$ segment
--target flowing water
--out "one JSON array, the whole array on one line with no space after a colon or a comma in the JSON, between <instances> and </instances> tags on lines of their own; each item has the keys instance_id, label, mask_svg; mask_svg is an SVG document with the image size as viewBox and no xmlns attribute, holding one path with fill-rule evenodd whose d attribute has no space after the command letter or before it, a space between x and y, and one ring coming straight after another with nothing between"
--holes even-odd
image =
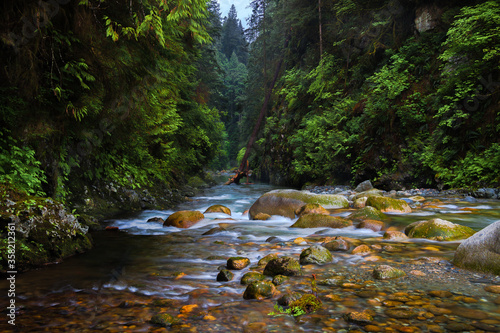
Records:
<instances>
[{"instance_id":1,"label":"flowing water","mask_svg":"<svg viewBox=\"0 0 500 333\"><path fill-rule=\"evenodd\" d=\"M450 262L459 243L418 240L402 242L382 241L382 233L352 227L341 229L307 229L289 228L296 220L275 216L269 221L249 221L246 211L259 196L275 188L264 184L216 186L169 211L144 211L128 217L106 221L107 225L119 227L119 232L105 231L92 233L96 246L87 253L67 259L63 262L18 275L16 282L16 327L8 325L1 319L0 330L26 332L308 332L385 331L389 332L448 331L455 325L463 324L468 330L486 331L500 328L499 297L484 290L484 286L500 284L498 276L468 272L455 268ZM334 276L342 278L344 282L333 286L318 285L318 295L323 303L323 308L315 313L297 317L288 315L278 316L269 315L279 296L263 300L243 300L245 286L240 284L241 277L248 271L263 269L257 267L258 260L268 254L299 256L302 250L329 237L344 236L352 239L353 245L367 244L380 251L365 256L334 252L334 262L324 265L303 265L303 276L291 278L277 289L280 294L297 291L310 293L312 273L320 279ZM500 218L500 202L496 200L469 202L459 198L434 197L413 205L413 212L405 215L391 214L389 225L401 229L409 223L438 217L479 230ZM161 223L146 221L153 217L166 218L177 210L196 210L202 212L215 203L231 208L231 216L220 213L205 214L205 219L189 229L163 227ZM215 281L219 271L233 255L250 258L251 265L240 271L233 271L234 279L228 283ZM376 281L371 274L374 266L379 264L396 265L407 272L407 277L389 281ZM150 318L157 313L170 313L177 321L169 328L151 325ZM344 320L346 313L359 312L370 309L373 320L369 323ZM388 312L391 306L400 309L422 308L419 316L399 317ZM431 290L445 290L453 293L445 299L428 295ZM347 216L352 210L333 210L334 215ZM214 234L204 234L221 225L225 230ZM0 300L3 310L8 305L7 300ZM7 288L6 281L1 281L0 288Z\"/></svg>"}]
</instances>

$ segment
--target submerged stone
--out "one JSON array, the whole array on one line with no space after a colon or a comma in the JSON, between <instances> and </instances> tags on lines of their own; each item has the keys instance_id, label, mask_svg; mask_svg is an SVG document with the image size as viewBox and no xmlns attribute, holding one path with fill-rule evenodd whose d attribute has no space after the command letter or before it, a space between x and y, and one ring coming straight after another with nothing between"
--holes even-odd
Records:
<instances>
[{"instance_id":1,"label":"submerged stone","mask_svg":"<svg viewBox=\"0 0 500 333\"><path fill-rule=\"evenodd\" d=\"M399 278L407 275L406 274L405 272L401 270L388 265L381 265L377 267L373 270L373 275L376 279L383 280Z\"/></svg>"},{"instance_id":2,"label":"submerged stone","mask_svg":"<svg viewBox=\"0 0 500 333\"><path fill-rule=\"evenodd\" d=\"M350 246L350 243L345 239L341 237L335 237L335 239L329 241L322 244L322 246L323 246L330 251L345 251L349 250Z\"/></svg>"},{"instance_id":3,"label":"submerged stone","mask_svg":"<svg viewBox=\"0 0 500 333\"><path fill-rule=\"evenodd\" d=\"M178 322L178 319L167 313L158 313L153 316L150 320L151 324L163 327L169 327Z\"/></svg>"}]
</instances>

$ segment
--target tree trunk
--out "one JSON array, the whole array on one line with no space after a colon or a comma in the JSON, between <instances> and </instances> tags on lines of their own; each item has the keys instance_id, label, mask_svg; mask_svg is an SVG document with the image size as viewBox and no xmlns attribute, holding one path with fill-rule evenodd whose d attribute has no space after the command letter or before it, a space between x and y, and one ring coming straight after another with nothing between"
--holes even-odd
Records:
<instances>
[{"instance_id":1,"label":"tree trunk","mask_svg":"<svg viewBox=\"0 0 500 333\"><path fill-rule=\"evenodd\" d=\"M248 169L247 162L250 151L255 141L262 122L266 113L267 107L273 90L279 74L285 56L282 56L277 65L273 79L271 83L268 91L266 94L265 99L252 133L248 142L244 156L235 176L227 181L225 184L228 185L232 183L238 183L241 178L247 175ZM289 34L285 41L284 45L284 49L286 49L288 45L291 36Z\"/></svg>"}]
</instances>

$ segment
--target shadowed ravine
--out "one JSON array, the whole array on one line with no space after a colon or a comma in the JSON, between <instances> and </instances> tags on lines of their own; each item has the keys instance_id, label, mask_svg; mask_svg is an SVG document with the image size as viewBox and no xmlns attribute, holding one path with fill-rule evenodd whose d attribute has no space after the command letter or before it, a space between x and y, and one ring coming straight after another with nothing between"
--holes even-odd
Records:
<instances>
[{"instance_id":1,"label":"shadowed ravine","mask_svg":"<svg viewBox=\"0 0 500 333\"><path fill-rule=\"evenodd\" d=\"M403 242L382 240L382 233L351 227L343 229L307 229L289 228L295 220L276 216L267 221L250 221L244 213L260 195L274 188L267 185L216 186L171 211L145 211L127 218L107 221L108 225L119 227L120 232L104 231L93 233L95 247L87 253L70 258L61 263L18 275L16 289L18 310L15 329L20 332L163 332L317 332L358 331L389 332L499 331L500 327L499 295L485 290L485 286L500 285L499 276L471 272L456 268L450 262L459 242L444 242L416 239ZM353 245L366 244L380 250L367 255L354 255L349 252L333 252L333 262L323 265L302 265L302 276L293 277L276 287L278 293L273 298L262 300L243 300L244 286L239 283L243 274L252 270L262 272L263 267L256 267L259 259L271 253L298 257L302 250L331 236L345 236L353 239ZM500 204L499 200L467 202L460 198L428 197L418 206L413 205L413 212L405 215L391 214L388 225L400 228L412 222L438 217L479 230L500 218ZM276 300L288 291L310 293L312 273L318 278L317 294L324 306L317 312L300 316L271 316ZM184 209L204 211L213 204L223 204L233 211L230 217L224 214L206 214L204 219L193 227L183 230L147 221L151 217L167 217L175 211ZM250 266L234 273L233 281L219 283L215 278L231 256L248 257L251 262ZM374 266L388 264L406 272L406 277L390 280L376 280L372 274ZM152 325L149 320L157 313L168 313L177 319L170 328ZM352 319L349 314L366 311L373 319L369 322ZM225 231L210 235L202 235L220 225ZM335 215L347 216L350 209L333 211ZM327 285L323 281L334 276L339 282ZM2 321L1 331L11 329ZM4 310L7 304L2 298L0 303ZM268 242L271 235L279 238ZM0 287L7 288L3 280Z\"/></svg>"}]
</instances>

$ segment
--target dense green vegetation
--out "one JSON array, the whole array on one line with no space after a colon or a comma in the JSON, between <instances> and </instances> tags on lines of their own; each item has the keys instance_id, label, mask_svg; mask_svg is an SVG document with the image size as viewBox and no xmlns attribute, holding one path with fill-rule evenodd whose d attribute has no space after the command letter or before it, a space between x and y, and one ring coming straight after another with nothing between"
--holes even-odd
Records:
<instances>
[{"instance_id":1,"label":"dense green vegetation","mask_svg":"<svg viewBox=\"0 0 500 333\"><path fill-rule=\"evenodd\" d=\"M274 90L274 105L268 112L267 122L252 162L253 167L276 183L301 185L307 182L326 183L343 183L371 179L380 187L393 188L416 186L463 187L500 185L500 171L496 166L500 161L500 52L500 5L494 1L437 2L426 4L392 1L360 1L346 0L329 2L294 0L284 3L280 1L253 0L255 8L266 8L266 16L255 10L251 29L260 31L251 46L251 62L275 64L284 56L286 69L280 74L280 86ZM249 64L249 91L267 81ZM430 14L429 27L418 30L416 26L425 10ZM245 116L249 119L256 119L257 108L247 105ZM291 39L287 49L279 49L287 35Z\"/></svg>"},{"instance_id":2,"label":"dense green vegetation","mask_svg":"<svg viewBox=\"0 0 500 333\"><path fill-rule=\"evenodd\" d=\"M259 138L250 155L250 164L259 176L277 183L300 186L306 183L349 183L371 178L379 187L394 188L413 186L498 186L500 155L500 5L495 1L434 2L427 4L381 0L343 0L326 2L298 0L251 0L252 13L245 32L233 6L223 19L216 0L72 1L20 1L3 1L0 56L3 62L0 85L0 182L11 183L31 194L52 196L69 202L87 187L111 183L130 188L146 187L161 183L175 187L207 168L222 169L237 165L276 73L278 78ZM431 13L430 29L415 27L424 9ZM274 73L280 60L284 62L281 71Z\"/></svg>"},{"instance_id":3,"label":"dense green vegetation","mask_svg":"<svg viewBox=\"0 0 500 333\"><path fill-rule=\"evenodd\" d=\"M157 0L137 1L60 1L5 1L2 5L1 47L0 56L3 61L0 86L0 146L0 181L13 182L30 193L45 194L62 199L82 191L83 186L104 182L135 188L160 183L175 184L184 182L185 177L200 172L219 152L223 134L223 126L217 109L206 105L202 88L204 81L201 55L210 42L208 15L205 0L162 1Z\"/></svg>"}]
</instances>

